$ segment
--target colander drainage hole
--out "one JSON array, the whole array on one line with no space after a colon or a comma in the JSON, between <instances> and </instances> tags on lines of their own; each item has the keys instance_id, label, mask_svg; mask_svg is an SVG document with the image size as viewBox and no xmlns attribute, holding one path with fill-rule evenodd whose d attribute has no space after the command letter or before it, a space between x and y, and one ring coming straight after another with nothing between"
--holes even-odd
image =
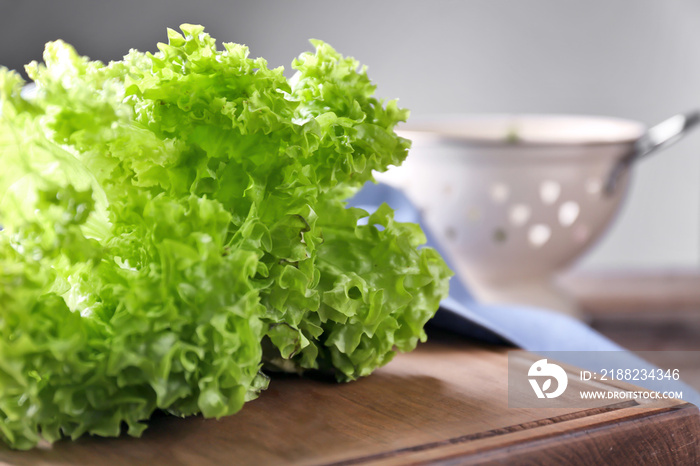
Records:
<instances>
[{"instance_id":1,"label":"colander drainage hole","mask_svg":"<svg viewBox=\"0 0 700 466\"><path fill-rule=\"evenodd\" d=\"M480 210L476 207L471 207L467 210L466 215L466 217L469 222L474 223L478 222L481 218L481 214Z\"/></svg>"},{"instance_id":2,"label":"colander drainage hole","mask_svg":"<svg viewBox=\"0 0 700 466\"><path fill-rule=\"evenodd\" d=\"M542 247L551 237L552 231L550 227L546 225L542 224L537 224L529 228L528 234L528 239L531 245L536 248Z\"/></svg>"},{"instance_id":3,"label":"colander drainage hole","mask_svg":"<svg viewBox=\"0 0 700 466\"><path fill-rule=\"evenodd\" d=\"M508 185L504 183L493 183L490 189L490 194L493 201L497 203L502 203L506 201L509 197L510 193L510 189Z\"/></svg>"},{"instance_id":4,"label":"colander drainage hole","mask_svg":"<svg viewBox=\"0 0 700 466\"><path fill-rule=\"evenodd\" d=\"M528 205L522 204L515 204L510 208L509 213L509 219L511 223L515 226L521 226L526 224L529 219L531 215L531 209Z\"/></svg>"},{"instance_id":5,"label":"colander drainage hole","mask_svg":"<svg viewBox=\"0 0 700 466\"><path fill-rule=\"evenodd\" d=\"M544 181L540 184L540 195L541 201L545 204L550 205L555 203L559 197L561 192L561 185L555 181L548 180Z\"/></svg>"},{"instance_id":6,"label":"colander drainage hole","mask_svg":"<svg viewBox=\"0 0 700 466\"><path fill-rule=\"evenodd\" d=\"M559 209L558 214L559 223L564 227L569 227L575 222L578 217L580 213L580 208L579 204L573 201L569 201L562 204Z\"/></svg>"},{"instance_id":7,"label":"colander drainage hole","mask_svg":"<svg viewBox=\"0 0 700 466\"><path fill-rule=\"evenodd\" d=\"M500 228L493 231L493 241L497 243L504 243L507 239L507 234L505 230Z\"/></svg>"}]
</instances>

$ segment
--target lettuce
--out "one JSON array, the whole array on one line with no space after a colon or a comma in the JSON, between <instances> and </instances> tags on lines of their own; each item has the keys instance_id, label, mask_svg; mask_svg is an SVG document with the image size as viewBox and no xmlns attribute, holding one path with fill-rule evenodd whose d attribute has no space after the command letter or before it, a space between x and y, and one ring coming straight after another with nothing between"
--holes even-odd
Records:
<instances>
[{"instance_id":1,"label":"lettuce","mask_svg":"<svg viewBox=\"0 0 700 466\"><path fill-rule=\"evenodd\" d=\"M130 435L139 436L155 409L181 416L196 414L216 418L234 413L268 385L263 370L324 371L345 382L365 375L391 360L396 351L409 351L426 338L423 327L447 292L448 269L435 250L418 247L426 241L418 225L397 223L386 204L371 215L343 202L372 177L372 172L402 163L410 142L396 135L393 127L408 116L394 101L378 101L365 69L321 41L312 41L316 52L303 54L291 64L296 74L287 80L282 68L270 69L262 58L251 59L245 46L225 43L221 51L201 26L183 25L182 34L168 29L168 41L155 54L132 51L121 61L105 64L79 56L71 46L60 41L47 44L43 64L33 63L26 68L37 89L33 98L21 95L26 83L14 72L0 69L0 226L0 438L12 447L26 449L41 441L92 434L116 437L125 424Z\"/></svg>"}]
</instances>

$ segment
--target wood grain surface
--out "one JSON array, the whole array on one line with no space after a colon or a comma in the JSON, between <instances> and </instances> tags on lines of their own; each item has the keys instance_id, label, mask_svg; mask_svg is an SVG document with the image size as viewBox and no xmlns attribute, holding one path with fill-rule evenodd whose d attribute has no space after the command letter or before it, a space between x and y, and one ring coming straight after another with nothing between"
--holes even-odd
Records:
<instances>
[{"instance_id":1,"label":"wood grain surface","mask_svg":"<svg viewBox=\"0 0 700 466\"><path fill-rule=\"evenodd\" d=\"M0 461L6 464L39 465L97 464L101 465L310 464L464 464L468 463L547 464L697 464L699 457L700 416L695 406L676 401L655 401L643 404L632 401L604 401L592 408L509 409L507 387L507 348L477 346L442 333L410 354L401 355L371 376L349 384L286 376L273 378L270 388L236 415L216 421L196 417L183 419L157 415L140 440L123 436L116 439L86 438L74 442L64 441L27 452L0 449ZM582 382L571 376L569 383L580 389ZM526 367L535 355L523 358L522 364ZM527 386L521 396L533 396Z\"/></svg>"}]
</instances>

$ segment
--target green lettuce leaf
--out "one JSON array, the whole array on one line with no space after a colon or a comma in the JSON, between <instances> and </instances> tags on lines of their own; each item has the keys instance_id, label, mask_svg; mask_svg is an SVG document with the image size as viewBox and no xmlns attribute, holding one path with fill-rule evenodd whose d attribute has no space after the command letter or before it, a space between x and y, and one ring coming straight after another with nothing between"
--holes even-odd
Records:
<instances>
[{"instance_id":1,"label":"green lettuce leaf","mask_svg":"<svg viewBox=\"0 0 700 466\"><path fill-rule=\"evenodd\" d=\"M156 409L182 416L198 413L210 418L233 414L268 385L262 369L294 371L322 370L345 382L367 374L425 338L423 327L447 292L448 269L434 250L419 247L425 240L418 225L396 223L387 205L370 215L343 202L379 171L402 162L410 144L393 130L409 114L395 103L377 100L365 69L321 41L312 41L316 51L303 54L291 64L296 73L290 80L260 58L250 59L246 46L224 43L222 51L200 25L182 25L182 34L168 29L168 41L154 54L131 51L123 60L106 64L84 58L62 41L47 43L43 64L33 63L26 68L37 89L32 98L22 96L23 82L15 72L0 70L0 166L0 243L0 438L14 448L30 448L40 441L91 434L115 436L125 422L130 435L139 435Z\"/></svg>"}]
</instances>

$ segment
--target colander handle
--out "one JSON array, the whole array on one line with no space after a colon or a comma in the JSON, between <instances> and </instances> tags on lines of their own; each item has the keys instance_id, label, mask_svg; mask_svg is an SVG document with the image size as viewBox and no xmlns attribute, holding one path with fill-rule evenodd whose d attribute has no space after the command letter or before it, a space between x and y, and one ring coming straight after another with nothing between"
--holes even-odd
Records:
<instances>
[{"instance_id":1,"label":"colander handle","mask_svg":"<svg viewBox=\"0 0 700 466\"><path fill-rule=\"evenodd\" d=\"M641 158L645 157L660 149L671 145L679 140L700 122L700 109L683 114L677 114L650 128L637 142L633 151L620 159L613 168L606 182L605 192L609 195L614 193L618 181L623 172L631 165Z\"/></svg>"}]
</instances>

